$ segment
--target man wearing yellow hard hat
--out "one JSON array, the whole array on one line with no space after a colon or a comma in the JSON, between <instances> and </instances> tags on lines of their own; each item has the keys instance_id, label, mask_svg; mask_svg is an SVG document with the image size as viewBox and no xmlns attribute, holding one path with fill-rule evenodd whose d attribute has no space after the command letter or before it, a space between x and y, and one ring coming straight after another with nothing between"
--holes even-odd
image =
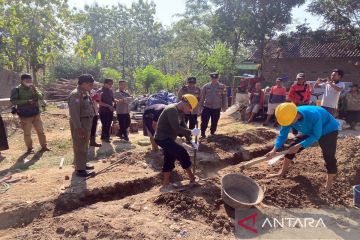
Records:
<instances>
[{"instance_id":1,"label":"man wearing yellow hard hat","mask_svg":"<svg viewBox=\"0 0 360 240\"><path fill-rule=\"evenodd\" d=\"M170 178L171 172L175 167L175 160L179 160L182 167L187 173L191 183L195 183L195 177L191 169L191 163L189 154L184 147L175 142L178 134L190 139L191 135L196 136L200 136L200 129L196 128L191 130L186 127L182 114L189 114L198 104L198 100L194 95L188 94L183 94L181 101L175 104L168 105L163 111L158 119L158 123L154 138L156 143L164 150L163 179L163 185L160 191L167 192L173 190L170 184ZM194 148L198 149L198 144L192 142Z\"/></svg>"},{"instance_id":2,"label":"man wearing yellow hard hat","mask_svg":"<svg viewBox=\"0 0 360 240\"><path fill-rule=\"evenodd\" d=\"M276 139L274 149L266 155L270 158L275 155L276 151L280 149L288 138L288 135L291 128L298 130L301 134L293 139L284 160L282 168L279 173L272 175L273 176L286 176L290 163L294 158L296 153L318 142L321 148L325 162L325 166L327 170L327 178L325 186L325 191L329 190L333 184L334 178L337 172L337 161L335 157L339 124L335 118L323 108L316 106L297 106L293 103L282 103L276 108L275 113L276 118L279 124L282 126L278 138Z\"/></svg>"}]
</instances>

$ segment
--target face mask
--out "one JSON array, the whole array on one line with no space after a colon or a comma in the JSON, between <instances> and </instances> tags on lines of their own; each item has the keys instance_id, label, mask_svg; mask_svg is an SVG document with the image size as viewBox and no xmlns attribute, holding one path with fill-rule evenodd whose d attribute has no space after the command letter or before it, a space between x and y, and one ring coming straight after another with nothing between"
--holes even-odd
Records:
<instances>
[{"instance_id":1,"label":"face mask","mask_svg":"<svg viewBox=\"0 0 360 240\"><path fill-rule=\"evenodd\" d=\"M32 86L34 84L32 83L26 83L24 82L23 84L28 87Z\"/></svg>"}]
</instances>

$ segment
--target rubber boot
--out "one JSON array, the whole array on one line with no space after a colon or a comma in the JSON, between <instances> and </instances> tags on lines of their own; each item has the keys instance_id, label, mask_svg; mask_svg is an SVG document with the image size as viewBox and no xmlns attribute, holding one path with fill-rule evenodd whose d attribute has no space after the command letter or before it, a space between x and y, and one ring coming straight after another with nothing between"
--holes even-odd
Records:
<instances>
[{"instance_id":1,"label":"rubber boot","mask_svg":"<svg viewBox=\"0 0 360 240\"><path fill-rule=\"evenodd\" d=\"M103 145L96 143L95 138L96 137L91 137L90 140L90 146L96 147L100 147Z\"/></svg>"}]
</instances>

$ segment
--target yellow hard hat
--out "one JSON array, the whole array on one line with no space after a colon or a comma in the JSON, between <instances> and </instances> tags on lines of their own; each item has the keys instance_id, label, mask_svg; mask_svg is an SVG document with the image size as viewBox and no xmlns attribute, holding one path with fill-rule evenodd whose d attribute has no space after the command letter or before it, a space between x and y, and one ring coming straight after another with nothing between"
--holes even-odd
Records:
<instances>
[{"instance_id":1,"label":"yellow hard hat","mask_svg":"<svg viewBox=\"0 0 360 240\"><path fill-rule=\"evenodd\" d=\"M190 94L184 94L182 97L183 100L187 101L190 105L193 111L195 109L198 104L198 100L197 99L194 95Z\"/></svg>"},{"instance_id":2,"label":"yellow hard hat","mask_svg":"<svg viewBox=\"0 0 360 240\"><path fill-rule=\"evenodd\" d=\"M297 115L297 106L293 103L283 103L279 105L278 105L275 111L275 115L278 122L281 126L288 126L293 123L293 122Z\"/></svg>"}]
</instances>

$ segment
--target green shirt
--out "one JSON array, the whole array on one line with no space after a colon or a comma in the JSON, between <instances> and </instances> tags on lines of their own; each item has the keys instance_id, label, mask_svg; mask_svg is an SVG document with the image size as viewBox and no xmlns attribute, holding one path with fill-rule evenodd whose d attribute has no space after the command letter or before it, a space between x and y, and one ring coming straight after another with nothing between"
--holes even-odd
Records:
<instances>
[{"instance_id":1,"label":"green shirt","mask_svg":"<svg viewBox=\"0 0 360 240\"><path fill-rule=\"evenodd\" d=\"M158 121L154 139L158 140L173 139L175 140L178 135L182 135L186 137L187 138L189 138L191 134L191 130L183 126L182 127L183 118L176 106L175 104L171 104L166 107L161 114Z\"/></svg>"},{"instance_id":2,"label":"green shirt","mask_svg":"<svg viewBox=\"0 0 360 240\"><path fill-rule=\"evenodd\" d=\"M20 84L20 85L13 89L12 88L10 100L13 105L22 106L23 106L27 105L29 100L39 101L43 100L43 95L36 87L34 92L33 93L32 89L22 84Z\"/></svg>"}]
</instances>

